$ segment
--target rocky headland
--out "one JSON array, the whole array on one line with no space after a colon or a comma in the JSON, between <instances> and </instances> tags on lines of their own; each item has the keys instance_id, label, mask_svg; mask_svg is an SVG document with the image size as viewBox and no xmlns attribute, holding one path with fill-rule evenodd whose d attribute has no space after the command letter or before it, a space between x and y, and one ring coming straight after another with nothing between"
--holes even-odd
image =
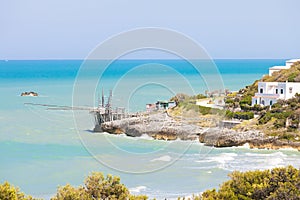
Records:
<instances>
[{"instance_id":1,"label":"rocky headland","mask_svg":"<svg viewBox=\"0 0 300 200\"><path fill-rule=\"evenodd\" d=\"M183 121L179 121L174 119L165 113L157 113L144 116L112 121L103 123L101 127L102 131L114 134L125 134L131 137L139 137L146 134L155 139L164 140L174 140L178 139L185 140L198 140L208 146L221 147L225 147L240 146L249 143L250 148L269 149L294 148L300 151L300 143L296 142L279 140L277 137L267 136L263 133L257 130L238 131L231 129L219 127L209 128L204 128L196 125L184 123Z\"/></svg>"},{"instance_id":2,"label":"rocky headland","mask_svg":"<svg viewBox=\"0 0 300 200\"><path fill-rule=\"evenodd\" d=\"M101 127L103 131L113 134L125 134L132 137L138 137L144 134L146 134L156 139L169 140L174 140L178 139L185 140L193 140L198 139L199 135L203 133L204 129L200 127L195 125L185 124L179 121L174 120L173 118L167 115L167 113L155 113L157 114L152 114L145 116L128 118L128 119L117 120L103 123Z\"/></svg>"},{"instance_id":3,"label":"rocky headland","mask_svg":"<svg viewBox=\"0 0 300 200\"><path fill-rule=\"evenodd\" d=\"M257 130L237 131L232 129L220 128L211 128L206 131L202 134L199 135L199 140L200 142L210 146L221 147L225 147L240 146L248 143L250 148L267 149L275 149L288 148L292 148L296 149L300 151L300 143L286 140L280 140L274 136L265 136L265 134Z\"/></svg>"}]
</instances>

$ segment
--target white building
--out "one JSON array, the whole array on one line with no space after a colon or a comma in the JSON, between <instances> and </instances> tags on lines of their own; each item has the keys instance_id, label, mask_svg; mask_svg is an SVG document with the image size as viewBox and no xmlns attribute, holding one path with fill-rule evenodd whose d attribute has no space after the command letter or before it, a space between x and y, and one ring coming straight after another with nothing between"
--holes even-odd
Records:
<instances>
[{"instance_id":1,"label":"white building","mask_svg":"<svg viewBox=\"0 0 300 200\"><path fill-rule=\"evenodd\" d=\"M294 64L292 63L299 62L300 60L300 59L290 59L292 60L288 60L287 59L286 64L285 66L274 66L269 68L269 76L272 76L273 73L279 71L283 69L288 69Z\"/></svg>"},{"instance_id":2,"label":"white building","mask_svg":"<svg viewBox=\"0 0 300 200\"><path fill-rule=\"evenodd\" d=\"M291 98L295 96L296 92L300 94L300 82L258 82L258 93L255 93L255 95L252 99L252 106L256 104L267 106L273 105L273 104L277 102L278 99L286 100ZM294 64L292 63L299 62L300 60L300 59L293 59L286 61L286 66L276 66L269 68L269 74L271 77L274 72L279 71L283 69L288 69Z\"/></svg>"},{"instance_id":3,"label":"white building","mask_svg":"<svg viewBox=\"0 0 300 200\"><path fill-rule=\"evenodd\" d=\"M300 82L258 82L258 93L255 93L255 95L252 99L252 106L256 104L258 104L266 106L272 105L277 102L278 99L281 99L286 100L291 98L295 96L296 92L300 94Z\"/></svg>"}]
</instances>

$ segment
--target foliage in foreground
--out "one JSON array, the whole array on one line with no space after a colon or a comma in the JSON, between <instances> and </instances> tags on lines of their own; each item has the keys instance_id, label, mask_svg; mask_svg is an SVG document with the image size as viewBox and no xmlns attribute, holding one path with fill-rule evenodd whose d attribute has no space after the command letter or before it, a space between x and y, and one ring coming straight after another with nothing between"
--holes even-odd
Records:
<instances>
[{"instance_id":1,"label":"foliage in foreground","mask_svg":"<svg viewBox=\"0 0 300 200\"><path fill-rule=\"evenodd\" d=\"M277 200L290 199L300 199L300 170L297 169L290 166L283 168L275 168L271 170L240 172L237 171L230 174L231 180L223 183L217 192L215 189L205 191L202 195L203 200L223 199L240 200L238 199L248 200L255 199L253 200L268 199Z\"/></svg>"},{"instance_id":2,"label":"foliage in foreground","mask_svg":"<svg viewBox=\"0 0 300 200\"><path fill-rule=\"evenodd\" d=\"M194 195L190 198L179 198L177 199L194 200L210 200L219 199L242 200L257 200L264 199L281 200L286 199L293 200L300 199L300 170L299 170L291 166L280 168L275 168L271 170L240 172L236 171L229 175L231 179L223 183L220 187L218 191L215 189L204 191L201 196ZM84 186L74 187L68 184L58 188L57 193L51 200L124 200L147 200L149 197L141 195L137 196L131 195L126 187L120 182L120 178L108 175L105 178L101 172L94 172L84 180ZM0 200L33 200L33 198L29 196L25 196L19 189L12 186L7 182L1 185L0 186Z\"/></svg>"},{"instance_id":3,"label":"foliage in foreground","mask_svg":"<svg viewBox=\"0 0 300 200\"><path fill-rule=\"evenodd\" d=\"M2 183L4 184L0 184L0 200L33 200L33 198L31 196L27 196L23 193L17 188L11 185L7 182Z\"/></svg>"},{"instance_id":4,"label":"foliage in foreground","mask_svg":"<svg viewBox=\"0 0 300 200\"><path fill-rule=\"evenodd\" d=\"M144 200L148 199L147 197L142 195L138 196L134 196L130 194L128 190L124 184L120 183L120 178L115 176L109 175L105 178L102 173L98 172L94 172L84 180L84 186L79 186L77 189L68 184L66 186L60 187L58 189L56 196L51 199L52 200L103 200L107 199L112 200Z\"/></svg>"}]
</instances>

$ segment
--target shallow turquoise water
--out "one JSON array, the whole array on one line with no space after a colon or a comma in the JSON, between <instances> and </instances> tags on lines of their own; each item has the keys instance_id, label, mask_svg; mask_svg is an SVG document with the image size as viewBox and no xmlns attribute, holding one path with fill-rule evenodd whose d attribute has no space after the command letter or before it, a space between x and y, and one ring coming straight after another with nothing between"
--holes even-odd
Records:
<instances>
[{"instance_id":1,"label":"shallow turquoise water","mask_svg":"<svg viewBox=\"0 0 300 200\"><path fill-rule=\"evenodd\" d=\"M63 105L72 105L73 97L73 86L81 61L0 61L0 91L1 95L0 108L0 182L6 180L18 186L24 191L35 196L48 198L55 193L57 186L69 183L76 185L82 184L83 179L90 171L99 171L121 176L121 180L135 193L145 193L153 197L175 197L199 192L212 187L216 187L227 178L228 173L235 170L263 169L291 164L296 167L300 167L300 153L293 150L283 150L279 151L250 149L243 147L215 149L195 142L178 141L170 142L152 140L146 137L142 138L133 138L103 134L94 134L89 131L93 129L93 117L86 111L79 111L81 118L80 126L74 122L72 111L48 110L44 107L23 105L27 102ZM129 71L134 66L148 63L146 61L119 61L114 64L96 87L95 102L103 85L106 95L109 89L114 88L114 97L115 103L127 106L134 111L144 109L144 104L161 99L168 99L175 92L187 91L189 87L182 84L180 77L169 68L163 66L167 65L179 68L196 92L204 92L205 86L199 77L190 69L183 70L186 65L180 61L155 61L164 65L154 70L148 67L129 72L122 78L123 73ZM236 90L250 83L267 73L268 66L284 64L284 60L217 60L216 64L224 81L225 89ZM153 80L153 84L145 84L134 92L128 99L122 99L128 94L128 89L146 81ZM25 91L35 91L39 93L40 97L19 97L20 93ZM160 81L170 85L176 89L172 91L159 85ZM88 86L94 73L82 78ZM120 66L126 68L119 70Z\"/></svg>"}]
</instances>

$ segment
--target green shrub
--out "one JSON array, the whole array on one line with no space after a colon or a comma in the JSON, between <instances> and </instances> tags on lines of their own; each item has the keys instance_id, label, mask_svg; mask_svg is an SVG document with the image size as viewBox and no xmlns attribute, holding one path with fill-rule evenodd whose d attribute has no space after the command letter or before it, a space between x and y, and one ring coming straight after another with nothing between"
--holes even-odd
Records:
<instances>
[{"instance_id":1,"label":"green shrub","mask_svg":"<svg viewBox=\"0 0 300 200\"><path fill-rule=\"evenodd\" d=\"M225 114L225 117L231 119L231 118L240 119L248 120L253 118L254 117L254 113L252 112L234 112L227 110Z\"/></svg>"},{"instance_id":2,"label":"green shrub","mask_svg":"<svg viewBox=\"0 0 300 200\"><path fill-rule=\"evenodd\" d=\"M300 199L300 174L299 170L292 167L293 166L289 166L284 168L275 168L271 170L240 172L236 171L229 175L231 179L223 183L218 191L214 189L205 191L202 195L202 200L223 199L237 199L235 200L244 199L252 199L256 200L267 199Z\"/></svg>"},{"instance_id":3,"label":"green shrub","mask_svg":"<svg viewBox=\"0 0 300 200\"><path fill-rule=\"evenodd\" d=\"M207 114L211 114L212 110L213 109L209 107L199 106L199 110L201 114L206 115Z\"/></svg>"},{"instance_id":4,"label":"green shrub","mask_svg":"<svg viewBox=\"0 0 300 200\"><path fill-rule=\"evenodd\" d=\"M20 191L18 188L16 188L8 183L9 182L5 182L2 184L0 184L0 200L32 200L34 199L30 196L25 196L25 194L21 192Z\"/></svg>"},{"instance_id":5,"label":"green shrub","mask_svg":"<svg viewBox=\"0 0 300 200\"><path fill-rule=\"evenodd\" d=\"M226 104L233 104L234 102L235 101L231 98L226 98L225 103Z\"/></svg>"},{"instance_id":6,"label":"green shrub","mask_svg":"<svg viewBox=\"0 0 300 200\"><path fill-rule=\"evenodd\" d=\"M240 104L240 108L244 111L248 111L253 109L250 105L246 104Z\"/></svg>"},{"instance_id":7,"label":"green shrub","mask_svg":"<svg viewBox=\"0 0 300 200\"><path fill-rule=\"evenodd\" d=\"M80 186L79 188L73 188L72 186L68 185L61 187L59 187L56 196L50 200L74 200L72 199L79 200L84 199L88 200L99 199L122 200L127 200L130 196L128 189L124 185L120 183L120 178L111 175L107 175L105 179L102 173L98 172L94 172L84 180L84 186Z\"/></svg>"},{"instance_id":8,"label":"green shrub","mask_svg":"<svg viewBox=\"0 0 300 200\"><path fill-rule=\"evenodd\" d=\"M260 105L256 104L252 107L251 106L251 110L256 111L261 111L265 109L266 108Z\"/></svg>"},{"instance_id":9,"label":"green shrub","mask_svg":"<svg viewBox=\"0 0 300 200\"><path fill-rule=\"evenodd\" d=\"M253 118L254 117L254 113L252 112L235 112L233 118L240 119L248 120Z\"/></svg>"},{"instance_id":10,"label":"green shrub","mask_svg":"<svg viewBox=\"0 0 300 200\"><path fill-rule=\"evenodd\" d=\"M281 139L288 140L293 140L294 139L294 135L289 133L284 133L278 137Z\"/></svg>"},{"instance_id":11,"label":"green shrub","mask_svg":"<svg viewBox=\"0 0 300 200\"><path fill-rule=\"evenodd\" d=\"M225 117L231 119L234 117L234 112L230 111L231 110L226 110Z\"/></svg>"},{"instance_id":12,"label":"green shrub","mask_svg":"<svg viewBox=\"0 0 300 200\"><path fill-rule=\"evenodd\" d=\"M251 106L252 102L252 96L248 95L247 96L243 96L239 103L240 105L245 104Z\"/></svg>"},{"instance_id":13,"label":"green shrub","mask_svg":"<svg viewBox=\"0 0 300 200\"><path fill-rule=\"evenodd\" d=\"M288 77L288 82L294 82L296 77L297 77L297 73L293 72L295 73L290 74Z\"/></svg>"},{"instance_id":14,"label":"green shrub","mask_svg":"<svg viewBox=\"0 0 300 200\"><path fill-rule=\"evenodd\" d=\"M188 110L192 110L196 112L199 112L199 106L195 104L189 103L188 103L183 107Z\"/></svg>"},{"instance_id":15,"label":"green shrub","mask_svg":"<svg viewBox=\"0 0 300 200\"><path fill-rule=\"evenodd\" d=\"M64 186L58 188L57 193L55 197L51 198L51 200L83 200L81 199L88 200L93 200L92 196L90 196L87 192L84 187L75 188L72 186L68 184Z\"/></svg>"},{"instance_id":16,"label":"green shrub","mask_svg":"<svg viewBox=\"0 0 300 200\"><path fill-rule=\"evenodd\" d=\"M292 111L288 111L282 112L279 110L273 110L262 114L258 121L259 121L259 124L265 124L271 120L272 118L279 119L281 120L277 122L283 123L282 122L284 121L285 124L285 120L290 117L293 113Z\"/></svg>"},{"instance_id":17,"label":"green shrub","mask_svg":"<svg viewBox=\"0 0 300 200\"><path fill-rule=\"evenodd\" d=\"M195 99L200 99L207 98L207 96L202 94L199 94L195 96L197 98Z\"/></svg>"},{"instance_id":18,"label":"green shrub","mask_svg":"<svg viewBox=\"0 0 300 200\"><path fill-rule=\"evenodd\" d=\"M276 128L280 128L285 127L285 121L287 120L283 119L276 119L274 123L274 127Z\"/></svg>"}]
</instances>

